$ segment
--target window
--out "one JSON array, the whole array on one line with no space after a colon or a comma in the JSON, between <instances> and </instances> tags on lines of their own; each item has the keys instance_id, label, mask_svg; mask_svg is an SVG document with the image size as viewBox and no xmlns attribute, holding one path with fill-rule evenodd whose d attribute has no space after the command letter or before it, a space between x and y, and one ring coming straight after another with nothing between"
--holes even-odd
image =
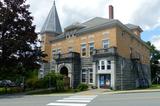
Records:
<instances>
[{"instance_id":1,"label":"window","mask_svg":"<svg viewBox=\"0 0 160 106\"><path fill-rule=\"evenodd\" d=\"M86 76L87 78L87 73L85 69L82 69L82 81L84 84L87 80L87 79Z\"/></svg>"},{"instance_id":2,"label":"window","mask_svg":"<svg viewBox=\"0 0 160 106\"><path fill-rule=\"evenodd\" d=\"M133 48L131 47L129 47L130 53L131 55L133 52Z\"/></svg>"},{"instance_id":3,"label":"window","mask_svg":"<svg viewBox=\"0 0 160 106\"><path fill-rule=\"evenodd\" d=\"M86 44L82 44L81 47L81 54L82 56L86 56Z\"/></svg>"},{"instance_id":4,"label":"window","mask_svg":"<svg viewBox=\"0 0 160 106\"><path fill-rule=\"evenodd\" d=\"M122 34L120 35L124 36L125 35L125 31L122 31Z\"/></svg>"},{"instance_id":5,"label":"window","mask_svg":"<svg viewBox=\"0 0 160 106\"><path fill-rule=\"evenodd\" d=\"M105 70L105 61L101 61L101 70Z\"/></svg>"},{"instance_id":6,"label":"window","mask_svg":"<svg viewBox=\"0 0 160 106\"><path fill-rule=\"evenodd\" d=\"M94 43L90 43L89 46L90 55L93 55L94 47Z\"/></svg>"},{"instance_id":7,"label":"window","mask_svg":"<svg viewBox=\"0 0 160 106\"><path fill-rule=\"evenodd\" d=\"M52 51L52 55L55 55L56 53L56 49L53 49Z\"/></svg>"},{"instance_id":8,"label":"window","mask_svg":"<svg viewBox=\"0 0 160 106\"><path fill-rule=\"evenodd\" d=\"M61 49L57 49L57 53L60 54L61 54Z\"/></svg>"},{"instance_id":9,"label":"window","mask_svg":"<svg viewBox=\"0 0 160 106\"><path fill-rule=\"evenodd\" d=\"M111 61L109 60L100 60L97 64L98 71L99 70L111 70Z\"/></svg>"},{"instance_id":10,"label":"window","mask_svg":"<svg viewBox=\"0 0 160 106\"><path fill-rule=\"evenodd\" d=\"M52 52L52 56L54 60L55 55L57 54L56 49L53 49Z\"/></svg>"},{"instance_id":11,"label":"window","mask_svg":"<svg viewBox=\"0 0 160 106\"><path fill-rule=\"evenodd\" d=\"M111 68L111 61L107 61L107 70L110 70Z\"/></svg>"},{"instance_id":12,"label":"window","mask_svg":"<svg viewBox=\"0 0 160 106\"><path fill-rule=\"evenodd\" d=\"M93 70L91 69L89 69L89 82L92 83L93 83Z\"/></svg>"},{"instance_id":13,"label":"window","mask_svg":"<svg viewBox=\"0 0 160 106\"><path fill-rule=\"evenodd\" d=\"M68 50L68 52L73 52L73 47L69 47Z\"/></svg>"},{"instance_id":14,"label":"window","mask_svg":"<svg viewBox=\"0 0 160 106\"><path fill-rule=\"evenodd\" d=\"M109 40L103 40L103 48L107 49L109 46Z\"/></svg>"}]
</instances>

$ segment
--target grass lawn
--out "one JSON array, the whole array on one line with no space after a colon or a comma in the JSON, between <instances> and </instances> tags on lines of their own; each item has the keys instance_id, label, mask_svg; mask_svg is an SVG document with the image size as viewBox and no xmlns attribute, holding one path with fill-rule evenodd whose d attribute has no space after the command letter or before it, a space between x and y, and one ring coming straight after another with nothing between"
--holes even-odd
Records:
<instances>
[{"instance_id":1,"label":"grass lawn","mask_svg":"<svg viewBox=\"0 0 160 106\"><path fill-rule=\"evenodd\" d=\"M148 89L160 89L160 84L154 84Z\"/></svg>"},{"instance_id":2,"label":"grass lawn","mask_svg":"<svg viewBox=\"0 0 160 106\"><path fill-rule=\"evenodd\" d=\"M27 92L25 93L28 95L33 95L46 94L55 94L68 93L72 93L81 92L79 90L75 89L70 89L62 91L56 91L52 89L42 89L40 90L35 90Z\"/></svg>"},{"instance_id":3,"label":"grass lawn","mask_svg":"<svg viewBox=\"0 0 160 106\"><path fill-rule=\"evenodd\" d=\"M6 89L2 87L0 87L0 94L5 94L6 90L5 92ZM7 88L7 92L11 91L9 90L11 89Z\"/></svg>"},{"instance_id":4,"label":"grass lawn","mask_svg":"<svg viewBox=\"0 0 160 106\"><path fill-rule=\"evenodd\" d=\"M22 89L16 87L8 88L7 87L7 91L4 87L0 87L0 95L3 94L10 94L22 92Z\"/></svg>"}]
</instances>

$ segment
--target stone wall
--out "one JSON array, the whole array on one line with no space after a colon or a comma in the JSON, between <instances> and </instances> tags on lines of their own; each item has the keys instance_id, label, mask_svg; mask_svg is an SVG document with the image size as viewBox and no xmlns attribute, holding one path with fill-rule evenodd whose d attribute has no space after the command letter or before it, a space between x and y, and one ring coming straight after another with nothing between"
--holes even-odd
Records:
<instances>
[{"instance_id":1,"label":"stone wall","mask_svg":"<svg viewBox=\"0 0 160 106\"><path fill-rule=\"evenodd\" d=\"M124 58L119 56L119 57L116 58L116 79L115 84L116 82L115 86L116 84L116 90L134 89L141 86L140 85L138 78L138 72L139 72L141 71L145 78L148 80L149 84L150 86L151 84L151 80L150 67L147 65L142 64L138 63L136 64L142 67L142 69L139 68L139 71L136 69L138 68L134 69L134 66L133 61Z\"/></svg>"}]
</instances>

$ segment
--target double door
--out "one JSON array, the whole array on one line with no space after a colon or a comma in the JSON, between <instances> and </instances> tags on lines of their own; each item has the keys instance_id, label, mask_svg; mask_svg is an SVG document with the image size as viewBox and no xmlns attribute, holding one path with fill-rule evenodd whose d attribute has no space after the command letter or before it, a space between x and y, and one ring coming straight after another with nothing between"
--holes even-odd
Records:
<instances>
[{"instance_id":1,"label":"double door","mask_svg":"<svg viewBox=\"0 0 160 106\"><path fill-rule=\"evenodd\" d=\"M100 74L99 77L99 82L100 88L105 88L109 89L111 84L111 75L109 74Z\"/></svg>"}]
</instances>

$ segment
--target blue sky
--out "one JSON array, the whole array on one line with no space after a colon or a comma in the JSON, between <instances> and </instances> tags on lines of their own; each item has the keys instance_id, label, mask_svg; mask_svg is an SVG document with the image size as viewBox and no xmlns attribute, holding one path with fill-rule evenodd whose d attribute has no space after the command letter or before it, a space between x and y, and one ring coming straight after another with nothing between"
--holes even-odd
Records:
<instances>
[{"instance_id":1,"label":"blue sky","mask_svg":"<svg viewBox=\"0 0 160 106\"><path fill-rule=\"evenodd\" d=\"M62 27L63 28L64 28L69 25L76 22L83 22L94 17L101 17L108 18L108 5L112 4L114 7L114 18L119 20L123 23L125 24L129 23L133 24L138 25L143 29L142 38L145 41L151 41L160 51L160 5L160 0L56 0L56 5L60 20ZM32 13L33 18L34 16L34 23L37 27L36 26L36 31L38 32L40 31L47 16L53 4L53 0L27 0L27 3L30 4L30 10Z\"/></svg>"},{"instance_id":2,"label":"blue sky","mask_svg":"<svg viewBox=\"0 0 160 106\"><path fill-rule=\"evenodd\" d=\"M156 28L152 30L147 30L143 32L141 36L142 36L142 39L146 41L151 41L154 36L158 36L159 35L160 37L160 28L158 28L160 27ZM159 41L159 43L160 43L160 42Z\"/></svg>"}]
</instances>

